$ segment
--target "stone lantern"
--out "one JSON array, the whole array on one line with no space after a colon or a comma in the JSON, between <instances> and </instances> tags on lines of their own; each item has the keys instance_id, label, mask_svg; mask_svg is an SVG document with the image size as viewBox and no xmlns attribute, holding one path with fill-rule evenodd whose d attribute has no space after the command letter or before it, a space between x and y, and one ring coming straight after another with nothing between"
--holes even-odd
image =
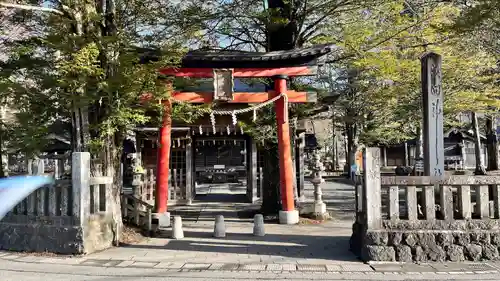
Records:
<instances>
[{"instance_id":1,"label":"stone lantern","mask_svg":"<svg viewBox=\"0 0 500 281\"><path fill-rule=\"evenodd\" d=\"M132 184L133 193L137 198L141 198L142 194L141 195L142 192L141 188L143 181L142 177L143 177L145 171L144 170L138 163L137 159L134 157L132 160L132 181L131 186Z\"/></svg>"},{"instance_id":2,"label":"stone lantern","mask_svg":"<svg viewBox=\"0 0 500 281\"><path fill-rule=\"evenodd\" d=\"M321 185L324 181L322 174L325 169L320 156L319 150L314 150L313 160L311 162L310 169L313 173L313 177L311 181L314 187L314 200L313 213L317 216L324 216L326 213L326 204L322 200L322 194Z\"/></svg>"}]
</instances>

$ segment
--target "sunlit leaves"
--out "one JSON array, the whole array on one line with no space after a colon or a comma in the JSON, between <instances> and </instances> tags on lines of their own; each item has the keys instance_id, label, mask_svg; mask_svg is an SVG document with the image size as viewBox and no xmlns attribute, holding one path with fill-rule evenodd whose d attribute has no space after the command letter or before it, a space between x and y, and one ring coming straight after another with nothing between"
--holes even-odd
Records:
<instances>
[{"instance_id":1,"label":"sunlit leaves","mask_svg":"<svg viewBox=\"0 0 500 281\"><path fill-rule=\"evenodd\" d=\"M2 83L2 93L8 93L13 102L10 106L19 111L17 126L21 127L11 135L12 144L26 151L29 142L30 150L42 147L44 134L48 134L50 125L59 121L69 122L71 113L75 106L86 108L92 118L90 127L94 138L90 142L91 149L95 150L111 136L118 135L140 124L158 125L164 108L157 102L146 103L139 98L147 92L154 101L170 98L171 91L166 86L165 81L158 81L158 68L176 66L189 45L189 41L203 26L198 24L207 14L197 13L195 6L185 6L182 2L134 1L115 0L116 10L114 21L118 32L111 32L97 2L87 1L60 1L47 3L56 7L64 4L81 14L81 18L68 17L59 15L48 15L32 18L38 28L24 38L13 38L8 53L9 60L0 72L11 83ZM174 110L174 118L191 122L200 116L198 108L192 105L175 105ZM159 49L157 62L140 63L141 54L137 49L144 46ZM37 138L30 142L25 136ZM60 133L65 133L63 128L58 128ZM76 33L79 27L83 33Z\"/></svg>"},{"instance_id":2,"label":"sunlit leaves","mask_svg":"<svg viewBox=\"0 0 500 281\"><path fill-rule=\"evenodd\" d=\"M393 16L386 12L391 10L396 11L402 7L396 3L390 3L367 14L364 22L351 25L349 31L344 34L344 46L356 52L355 56L347 66L357 68L360 72L356 78L358 95L345 106L362 103L362 106L357 106L357 120L362 128L360 138L366 143L396 143L415 137L416 129L421 126L422 102L421 104L420 56L426 52L433 51L443 56L442 74L443 82L445 123L456 125L456 114L472 111L490 113L498 111L500 92L495 84L496 78L494 72L496 61L494 56L470 37L457 35L453 32L446 29L459 15L460 10L452 4L441 4L419 14L419 17ZM395 34L373 49L367 50L366 43L371 37L390 32Z\"/></svg>"}]
</instances>

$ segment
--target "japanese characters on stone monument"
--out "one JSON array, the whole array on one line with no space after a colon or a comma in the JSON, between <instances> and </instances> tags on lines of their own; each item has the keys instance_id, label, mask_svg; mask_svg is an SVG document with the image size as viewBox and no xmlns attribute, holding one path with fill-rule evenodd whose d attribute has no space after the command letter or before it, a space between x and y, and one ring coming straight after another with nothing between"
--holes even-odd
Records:
<instances>
[{"instance_id":1,"label":"japanese characters on stone monument","mask_svg":"<svg viewBox=\"0 0 500 281\"><path fill-rule=\"evenodd\" d=\"M423 95L423 123L424 175L440 177L444 175L444 148L443 115L443 97L441 79L441 65L442 59L440 55L432 52L426 54L421 57L422 97Z\"/></svg>"}]
</instances>

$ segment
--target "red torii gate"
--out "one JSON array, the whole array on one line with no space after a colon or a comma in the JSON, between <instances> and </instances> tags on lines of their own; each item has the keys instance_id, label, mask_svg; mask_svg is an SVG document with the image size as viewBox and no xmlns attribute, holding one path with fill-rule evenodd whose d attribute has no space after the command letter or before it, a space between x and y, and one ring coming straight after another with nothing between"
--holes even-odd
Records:
<instances>
[{"instance_id":1,"label":"red torii gate","mask_svg":"<svg viewBox=\"0 0 500 281\"><path fill-rule=\"evenodd\" d=\"M316 75L317 59L332 50L328 44L310 48L297 50L263 53L232 52L216 53L208 53L198 52L188 54L183 60L181 68L166 68L158 70L162 76L167 76L197 78L214 78L214 84L215 92L181 92L173 90L171 100L164 101L165 109L163 124L159 131L159 147L157 167L156 204L156 213L159 215L167 213L168 188L172 119L172 100L176 101L196 103L210 103L216 99L231 103L262 103L283 94L275 103L279 154L280 186L282 205L282 209L279 213L279 221L283 224L297 224L299 219L298 212L295 208L293 184L294 178L288 117L288 102L297 103L316 102L316 93L289 91L287 87L287 77ZM232 92L232 78L272 78L274 82L274 90L263 92ZM226 96L220 100L221 93ZM236 65L241 66L235 69Z\"/></svg>"}]
</instances>

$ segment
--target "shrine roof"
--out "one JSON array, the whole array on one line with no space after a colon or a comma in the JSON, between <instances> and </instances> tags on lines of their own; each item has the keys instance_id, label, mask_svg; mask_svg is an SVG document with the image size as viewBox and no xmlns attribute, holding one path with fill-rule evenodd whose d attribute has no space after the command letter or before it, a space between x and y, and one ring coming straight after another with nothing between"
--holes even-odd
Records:
<instances>
[{"instance_id":1,"label":"shrine roof","mask_svg":"<svg viewBox=\"0 0 500 281\"><path fill-rule=\"evenodd\" d=\"M267 52L232 51L222 50L202 50L190 51L182 58L180 66L186 68L257 68L280 67L303 66L312 66L324 63L324 56L336 50L336 46L329 44L324 44L303 48L290 50ZM158 51L149 50L143 53L141 61L144 62L157 60L159 55Z\"/></svg>"}]
</instances>

